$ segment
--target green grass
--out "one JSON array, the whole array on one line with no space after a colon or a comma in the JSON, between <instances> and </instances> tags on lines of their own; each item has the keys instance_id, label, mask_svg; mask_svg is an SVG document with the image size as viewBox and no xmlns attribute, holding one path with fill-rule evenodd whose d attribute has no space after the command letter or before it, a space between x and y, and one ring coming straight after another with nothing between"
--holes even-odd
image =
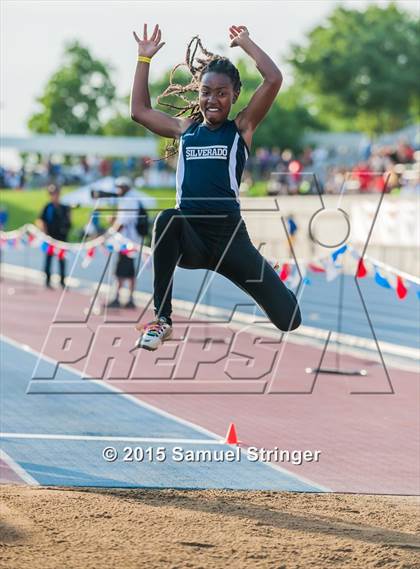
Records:
<instances>
[{"instance_id":1,"label":"green grass","mask_svg":"<svg viewBox=\"0 0 420 569\"><path fill-rule=\"evenodd\" d=\"M0 205L8 211L9 216L6 229L8 231L16 229L27 223L34 223L40 214L43 208L48 201L47 193L45 189L26 190L22 191L0 189ZM72 208L72 227L69 237L69 241L79 241L81 232L88 221L91 213L91 208L83 207ZM170 188L159 188L155 189L141 190L148 195L157 199L157 206L158 210L174 207L175 203L175 190ZM77 187L64 187L61 193L65 194L72 191ZM156 212L152 211L151 213L153 217Z\"/></svg>"},{"instance_id":2,"label":"green grass","mask_svg":"<svg viewBox=\"0 0 420 569\"><path fill-rule=\"evenodd\" d=\"M21 191L0 189L0 205L8 210L9 216L6 229L10 231L18 228L27 223L34 223L38 217L48 200L46 189L38 189ZM79 241L81 232L88 221L91 213L91 208L82 207L72 208L72 227L69 237L69 241ZM157 188L155 189L142 189L142 192L157 200L157 209L160 210L174 207L176 193L174 188ZM266 182L256 182L249 190L248 196L266 196ZM63 188L62 193L64 194L72 191L77 188L68 186ZM152 217L156 216L156 211L150 211Z\"/></svg>"},{"instance_id":3,"label":"green grass","mask_svg":"<svg viewBox=\"0 0 420 569\"><path fill-rule=\"evenodd\" d=\"M8 231L16 229L27 223L34 223L39 216L43 208L48 201L48 196L45 189L26 190L22 191L0 189L0 205L8 211L9 216L6 228ZM79 240L79 234L88 221L90 214L90 208L74 208L72 211L72 228L69 237L70 242ZM75 189L75 187L67 187L62 189L63 194L67 193Z\"/></svg>"},{"instance_id":4,"label":"green grass","mask_svg":"<svg viewBox=\"0 0 420 569\"><path fill-rule=\"evenodd\" d=\"M158 210L168 209L174 207L176 202L176 192L174 188L166 188L146 189L142 188L141 191L151 197L155 198L157 202L156 206ZM153 215L157 212L153 211L152 213Z\"/></svg>"},{"instance_id":5,"label":"green grass","mask_svg":"<svg viewBox=\"0 0 420 569\"><path fill-rule=\"evenodd\" d=\"M248 191L247 196L252 197L258 197L267 196L267 182L263 181L257 181Z\"/></svg>"}]
</instances>

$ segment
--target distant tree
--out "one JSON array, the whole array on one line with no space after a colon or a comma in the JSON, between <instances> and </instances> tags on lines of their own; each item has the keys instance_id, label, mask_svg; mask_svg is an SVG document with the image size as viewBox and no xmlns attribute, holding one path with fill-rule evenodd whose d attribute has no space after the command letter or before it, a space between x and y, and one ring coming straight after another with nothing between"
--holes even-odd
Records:
<instances>
[{"instance_id":1,"label":"distant tree","mask_svg":"<svg viewBox=\"0 0 420 569\"><path fill-rule=\"evenodd\" d=\"M129 108L129 95L124 97L115 103L113 109L113 113L112 115L103 126L102 133L106 136L133 136L140 137L150 135L146 128L133 121L131 118Z\"/></svg>"},{"instance_id":2,"label":"distant tree","mask_svg":"<svg viewBox=\"0 0 420 569\"><path fill-rule=\"evenodd\" d=\"M32 115L28 122L28 127L32 132L41 133L92 134L102 134L103 115L109 114L109 110L112 106L115 96L115 87L112 82L110 76L112 69L110 65L92 57L88 49L76 41L66 45L63 64L52 76L47 83L43 93L37 100L41 107L40 111Z\"/></svg>"},{"instance_id":3,"label":"distant tree","mask_svg":"<svg viewBox=\"0 0 420 569\"><path fill-rule=\"evenodd\" d=\"M297 83L312 99L312 105L317 117L329 127L359 129L371 134L395 130L419 118L419 88L420 48L419 19L400 9L392 2L386 8L371 4L364 10L337 7L328 18L326 23L310 31L306 45L293 45L290 61L294 68Z\"/></svg>"},{"instance_id":4,"label":"distant tree","mask_svg":"<svg viewBox=\"0 0 420 569\"><path fill-rule=\"evenodd\" d=\"M126 137L145 136L147 132L145 128L137 124L132 120L130 116L126 114L122 114L118 113L109 119L104 125L102 130L102 134L106 136L124 136Z\"/></svg>"},{"instance_id":5,"label":"distant tree","mask_svg":"<svg viewBox=\"0 0 420 569\"><path fill-rule=\"evenodd\" d=\"M301 91L293 85L289 86L283 85L280 92L267 115L256 131L253 138L253 147L265 146L272 147L289 148L297 152L303 148L303 137L306 130L322 130L322 124L312 116L304 101ZM245 107L255 91L262 82L262 78L258 71L242 58L236 64L240 73L242 85L240 97L232 109L232 116L236 115L239 110Z\"/></svg>"}]
</instances>

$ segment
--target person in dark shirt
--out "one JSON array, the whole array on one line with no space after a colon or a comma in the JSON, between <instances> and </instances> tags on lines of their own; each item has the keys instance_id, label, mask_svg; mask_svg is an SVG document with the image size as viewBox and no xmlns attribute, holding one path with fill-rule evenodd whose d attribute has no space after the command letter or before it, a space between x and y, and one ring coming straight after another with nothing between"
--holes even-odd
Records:
<instances>
[{"instance_id":1,"label":"person in dark shirt","mask_svg":"<svg viewBox=\"0 0 420 569\"><path fill-rule=\"evenodd\" d=\"M38 220L38 225L45 234L60 241L67 241L67 237L71 226L70 207L60 203L60 189L56 184L51 184L47 189L51 201L44 207ZM50 279L51 281L51 264L53 256L47 250L45 261L46 288L51 288ZM60 280L62 287L65 288L65 258L59 258Z\"/></svg>"}]
</instances>

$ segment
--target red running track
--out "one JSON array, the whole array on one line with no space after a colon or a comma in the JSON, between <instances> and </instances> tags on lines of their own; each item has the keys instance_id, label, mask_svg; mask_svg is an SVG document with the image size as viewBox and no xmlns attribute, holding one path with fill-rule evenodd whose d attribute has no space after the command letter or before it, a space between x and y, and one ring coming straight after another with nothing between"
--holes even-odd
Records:
<instances>
[{"instance_id":1,"label":"red running track","mask_svg":"<svg viewBox=\"0 0 420 569\"><path fill-rule=\"evenodd\" d=\"M389 368L393 395L383 368L377 363L346 355L342 357L342 367L350 369L368 368L368 376L364 378L320 375L313 386L313 376L304 373L305 367L318 365L321 354L319 348L296 344L255 335L248 329L239 334L228 324L214 325L187 324L184 318L179 318L174 339L156 352L130 351L136 338L134 324L137 319L151 320L151 312L141 315L139 311L118 311L100 316L85 315L91 301L88 296L72 291L63 296L58 292L7 281L2 283L2 331L7 336L59 361L81 358L73 366L91 378L100 378L144 401L223 436L229 423L235 421L240 438L245 444L267 448L321 450L320 461L300 465L282 464L284 468L335 491L366 493L419 494L420 427L418 409L420 381L416 373ZM323 366L335 366L334 355L327 353ZM210 333L213 339L225 340L225 344L202 341ZM106 362L111 354L115 360ZM88 348L88 356L82 357Z\"/></svg>"}]
</instances>

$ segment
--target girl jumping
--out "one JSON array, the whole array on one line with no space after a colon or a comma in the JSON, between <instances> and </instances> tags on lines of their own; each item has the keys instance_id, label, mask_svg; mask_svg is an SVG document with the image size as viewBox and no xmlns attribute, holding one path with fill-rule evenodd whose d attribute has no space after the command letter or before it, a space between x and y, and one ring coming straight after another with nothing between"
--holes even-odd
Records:
<instances>
[{"instance_id":1,"label":"girl jumping","mask_svg":"<svg viewBox=\"0 0 420 569\"><path fill-rule=\"evenodd\" d=\"M135 346L155 351L172 333L171 306L173 276L176 266L192 269L210 269L226 277L249 294L264 311L273 324L282 331L294 330L301 324L301 315L295 295L285 286L271 266L252 244L240 212L239 187L254 132L269 110L282 84L282 76L276 65L264 51L253 42L245 26L230 26L230 47L239 46L254 60L263 80L252 96L247 106L239 112L234 120L228 120L231 107L239 97L241 85L238 69L226 58L212 54L203 48L199 39L194 37L187 49L186 62L193 79L187 86L171 84L163 95L178 95L184 103L184 107L171 107L180 110L175 117L152 108L148 87L149 67L153 56L162 48L161 31L157 24L149 38L145 23L142 40L133 31L138 47L138 59L131 96L131 118L158 135L179 141L179 153L176 177L176 208L161 211L155 221L152 244L154 267L154 309L156 319L142 328ZM195 57L199 46L202 52L202 58ZM198 99L191 100L190 93L198 93Z\"/></svg>"}]
</instances>

